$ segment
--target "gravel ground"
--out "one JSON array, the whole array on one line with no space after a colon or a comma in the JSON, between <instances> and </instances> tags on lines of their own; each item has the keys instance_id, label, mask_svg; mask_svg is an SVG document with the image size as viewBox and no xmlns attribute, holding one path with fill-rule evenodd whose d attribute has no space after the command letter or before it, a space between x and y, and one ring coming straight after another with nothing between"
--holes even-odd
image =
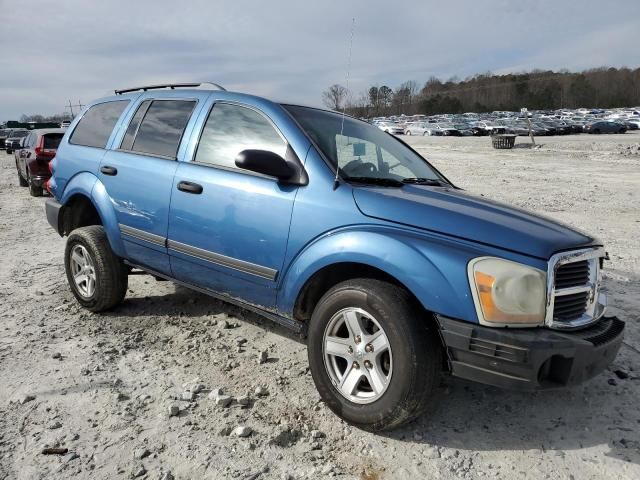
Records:
<instances>
[{"instance_id":1,"label":"gravel ground","mask_svg":"<svg viewBox=\"0 0 640 480\"><path fill-rule=\"evenodd\" d=\"M148 276L132 276L126 302L109 314L91 314L77 307L67 286L62 262L64 243L47 224L43 211L44 198L32 198L18 184L12 156L0 154L0 478L17 479L256 479L345 478L352 479L467 478L640 479L640 331L637 322L640 299L640 133L622 135L540 138L538 148L528 148L525 138L511 151L492 150L489 138L406 138L460 187L542 213L602 237L612 258L606 265L605 285L609 292L610 311L628 322L625 342L614 366L585 385L568 390L530 394L514 393L449 378L443 379L439 408L402 430L375 435L350 427L333 415L319 400L307 367L304 341L253 314ZM68 449L66 454L43 455L46 446Z\"/></svg>"}]
</instances>

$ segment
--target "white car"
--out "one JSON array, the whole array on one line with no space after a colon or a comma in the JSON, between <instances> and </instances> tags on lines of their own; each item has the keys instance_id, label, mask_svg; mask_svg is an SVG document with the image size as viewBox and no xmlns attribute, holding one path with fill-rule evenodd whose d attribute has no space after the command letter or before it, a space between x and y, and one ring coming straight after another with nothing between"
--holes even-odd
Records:
<instances>
[{"instance_id":1,"label":"white car","mask_svg":"<svg viewBox=\"0 0 640 480\"><path fill-rule=\"evenodd\" d=\"M388 133L396 135L404 134L404 129L401 125L389 122L381 122L376 124L377 127L382 130Z\"/></svg>"}]
</instances>

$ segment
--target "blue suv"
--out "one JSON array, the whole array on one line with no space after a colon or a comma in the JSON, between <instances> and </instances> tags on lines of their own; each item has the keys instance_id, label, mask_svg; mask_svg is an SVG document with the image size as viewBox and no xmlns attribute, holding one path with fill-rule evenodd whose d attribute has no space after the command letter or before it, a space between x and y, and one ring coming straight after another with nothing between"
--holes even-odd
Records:
<instances>
[{"instance_id":1,"label":"blue suv","mask_svg":"<svg viewBox=\"0 0 640 480\"><path fill-rule=\"evenodd\" d=\"M403 141L365 122L330 111L280 103L223 89L215 84L171 84L116 91L114 96L92 102L69 127L51 164L52 177L47 187L54 197L45 202L48 221L60 235L66 236L65 268L71 290L81 305L94 312L111 309L124 300L130 269L140 269L156 277L168 279L255 312L307 336L310 369L317 388L326 404L346 421L370 430L390 429L406 423L424 411L436 394L442 372L506 388L532 390L573 385L595 376L614 360L622 341L624 322L604 315L606 303L599 279L606 254L598 239L548 219L462 191Z\"/></svg>"}]
</instances>

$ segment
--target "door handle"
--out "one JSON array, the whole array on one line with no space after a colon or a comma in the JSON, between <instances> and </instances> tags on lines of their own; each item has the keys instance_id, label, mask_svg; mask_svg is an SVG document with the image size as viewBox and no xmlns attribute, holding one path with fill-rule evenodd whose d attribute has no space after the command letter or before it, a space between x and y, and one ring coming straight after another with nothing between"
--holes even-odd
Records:
<instances>
[{"instance_id":1,"label":"door handle","mask_svg":"<svg viewBox=\"0 0 640 480\"><path fill-rule=\"evenodd\" d=\"M115 167L107 166L102 166L100 169L100 170L103 174L113 176L117 175L117 170Z\"/></svg>"},{"instance_id":2,"label":"door handle","mask_svg":"<svg viewBox=\"0 0 640 480\"><path fill-rule=\"evenodd\" d=\"M201 194L203 190L202 186L198 184L186 181L180 181L177 185L178 190L188 193L197 194Z\"/></svg>"}]
</instances>

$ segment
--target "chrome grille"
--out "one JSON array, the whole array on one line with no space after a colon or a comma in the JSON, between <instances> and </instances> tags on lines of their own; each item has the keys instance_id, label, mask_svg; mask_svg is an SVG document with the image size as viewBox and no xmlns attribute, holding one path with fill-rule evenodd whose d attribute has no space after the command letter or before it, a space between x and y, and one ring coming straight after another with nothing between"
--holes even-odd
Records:
<instances>
[{"instance_id":1,"label":"chrome grille","mask_svg":"<svg viewBox=\"0 0 640 480\"><path fill-rule=\"evenodd\" d=\"M563 264L559 266L556 272L555 283L555 288L559 289L583 285L589 283L590 271L589 259L581 261Z\"/></svg>"},{"instance_id":2,"label":"chrome grille","mask_svg":"<svg viewBox=\"0 0 640 480\"><path fill-rule=\"evenodd\" d=\"M600 258L605 256L603 249L599 248L565 252L554 255L549 262L547 284L547 306L546 323L550 328L565 329L577 328L588 325L596 321L603 315L606 304L606 298L600 291L600 270L599 266Z\"/></svg>"},{"instance_id":3,"label":"chrome grille","mask_svg":"<svg viewBox=\"0 0 640 480\"><path fill-rule=\"evenodd\" d=\"M588 303L589 292L580 292L580 293L558 296L555 298L554 309L554 320L563 322L576 320L582 316L587 309Z\"/></svg>"}]
</instances>

